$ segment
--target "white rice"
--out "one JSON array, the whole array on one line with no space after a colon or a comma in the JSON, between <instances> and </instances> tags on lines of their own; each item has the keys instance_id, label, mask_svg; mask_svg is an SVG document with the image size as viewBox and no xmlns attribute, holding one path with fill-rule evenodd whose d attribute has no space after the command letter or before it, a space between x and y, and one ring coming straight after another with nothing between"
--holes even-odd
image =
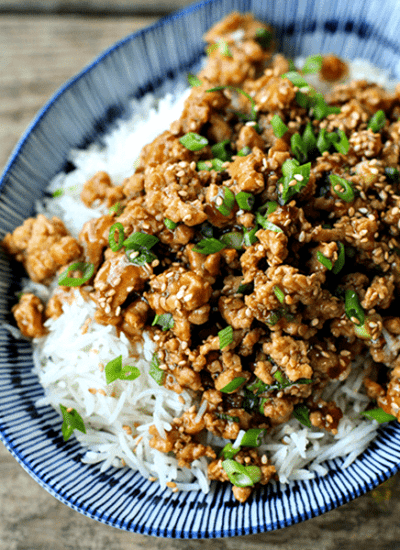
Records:
<instances>
[{"instance_id":1,"label":"white rice","mask_svg":"<svg viewBox=\"0 0 400 550\"><path fill-rule=\"evenodd\" d=\"M76 290L74 303L64 305L63 314L56 320L50 319L45 323L49 331L48 336L34 341L35 370L45 390L45 396L38 401L38 405L49 404L59 411L59 404L75 408L83 418L88 433L73 432L86 451L83 461L89 464L101 464L102 471L115 467L126 466L138 471L147 478L159 481L162 487L173 480L178 490L208 490L207 459L203 457L193 462L191 469L179 468L175 457L150 448L149 426L155 425L161 436L171 429L171 422L195 403L190 392L186 391L179 395L158 385L148 373L155 345L145 332L143 346L133 346L122 332L118 337L115 327L100 325L92 321L95 309L93 301L86 302ZM70 158L77 169L67 174L59 174L50 184L49 191L64 190L63 196L45 200L37 205L38 212L61 217L72 235L77 236L82 226L87 220L104 213L102 207L91 209L84 207L79 198L83 183L99 170L107 171L115 184L121 184L124 178L132 175L134 163L144 143L148 143L180 116L183 101L189 91L180 89L174 97L168 95L159 101L150 95L132 103L134 115L130 120L122 121L104 140L104 146L94 144L84 151L72 151ZM267 435L258 451L268 455L277 469L279 479L283 484L296 479L309 479L326 474L327 470L321 463L337 457L345 457L344 467L349 466L374 438L379 423L362 418L360 414L370 402L363 392L362 380L369 361L359 361L345 382L332 384L323 397L335 400L345 412L345 417L339 424L338 434L333 436L325 431L305 428L294 419ZM136 365L142 374L134 381L116 381L107 386L103 369L109 361L119 355L123 357L123 365ZM387 85L387 75L369 64L358 60L351 65L351 76L371 78ZM26 289L33 291L46 301L49 295L48 287L27 282ZM208 433L205 438L206 443L222 448L227 442ZM244 432L242 430L233 445L238 448ZM197 411L199 417L204 413L202 409ZM394 346L393 342L388 342L388 348Z\"/></svg>"}]
</instances>

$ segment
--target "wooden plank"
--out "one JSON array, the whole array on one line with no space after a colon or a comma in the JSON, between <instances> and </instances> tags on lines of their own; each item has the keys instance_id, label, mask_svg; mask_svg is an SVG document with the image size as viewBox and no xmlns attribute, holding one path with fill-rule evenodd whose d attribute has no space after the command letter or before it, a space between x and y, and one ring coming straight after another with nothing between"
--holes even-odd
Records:
<instances>
[{"instance_id":1,"label":"wooden plank","mask_svg":"<svg viewBox=\"0 0 400 550\"><path fill-rule=\"evenodd\" d=\"M32 18L27 16L0 16L0 166L3 167L15 144L37 112L58 88L83 68L105 49L129 34L155 21L155 17L98 19L94 18L64 17L49 16Z\"/></svg>"},{"instance_id":2,"label":"wooden plank","mask_svg":"<svg viewBox=\"0 0 400 550\"><path fill-rule=\"evenodd\" d=\"M158 14L163 13L168 13L193 3L193 0L115 0L112 2L104 0L4 0L0 4L0 13L10 12L27 13L53 13L66 14L70 13L91 14L109 14L130 15L150 13Z\"/></svg>"}]
</instances>

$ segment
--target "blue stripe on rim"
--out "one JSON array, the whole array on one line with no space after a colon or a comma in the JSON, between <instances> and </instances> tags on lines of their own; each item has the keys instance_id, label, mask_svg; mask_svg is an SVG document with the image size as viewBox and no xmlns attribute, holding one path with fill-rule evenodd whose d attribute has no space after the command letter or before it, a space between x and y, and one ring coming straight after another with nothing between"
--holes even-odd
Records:
<instances>
[{"instance_id":1,"label":"blue stripe on rim","mask_svg":"<svg viewBox=\"0 0 400 550\"><path fill-rule=\"evenodd\" d=\"M285 486L274 484L258 490L243 506L234 500L229 487L214 483L208 495L193 493L171 494L129 470L110 470L102 474L99 467L81 464L83 450L73 437L65 444L60 434L61 418L52 408L35 406L35 400L44 393L35 376L30 373L32 362L30 345L25 342L15 342L7 331L0 330L0 437L15 458L39 484L62 502L89 517L121 529L156 536L179 538L201 538L234 536L274 530L317 516L370 490L399 470L400 458L400 426L396 424L380 428L378 438L346 472L341 470L342 459L330 461L328 476L311 481L301 481ZM118 116L126 116L126 102L131 96L140 97L150 90L160 92L194 66L202 50L201 33L230 10L251 11L277 28L278 45L289 55L334 51L339 54L356 56L366 52L371 60L395 71L399 69L400 46L397 34L398 20L383 8L372 15L369 5L362 2L317 3L309 0L281 2L272 0L264 6L255 0L205 0L164 18L147 28L132 34L107 50L91 64L64 85L38 114L19 142L10 159L0 183L0 228L15 227L29 212L32 200L43 192L40 186L26 188L26 181L40 181L43 177L39 166L29 160L29 155L38 151L48 158L53 154L53 141L57 142L62 150L52 175L67 165L65 154L71 147L81 146L95 137L100 138ZM15 285L10 265L0 253L0 266L3 276L0 286L0 317L7 319ZM64 109L74 109L76 100L87 106L87 118L80 120L65 135L57 130L69 122ZM152 49L153 38L171 38L176 47L175 56L167 50L161 63ZM133 89L128 90L116 79L101 95L99 83L107 84L110 75L115 73L114 64L123 66ZM147 60L134 76L128 62L138 48ZM46 128L47 118L58 121L58 128ZM178 46L173 35L180 30L184 39Z\"/></svg>"}]
</instances>

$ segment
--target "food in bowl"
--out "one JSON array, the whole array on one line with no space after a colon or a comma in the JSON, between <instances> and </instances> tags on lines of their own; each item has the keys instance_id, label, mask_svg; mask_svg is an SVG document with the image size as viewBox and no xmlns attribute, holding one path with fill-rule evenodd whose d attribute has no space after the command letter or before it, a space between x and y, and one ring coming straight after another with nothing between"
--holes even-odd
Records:
<instances>
[{"instance_id":1,"label":"food in bowl","mask_svg":"<svg viewBox=\"0 0 400 550\"><path fill-rule=\"evenodd\" d=\"M40 402L52 404L63 416L62 432L66 441L73 432L88 450L83 460L107 467L128 465L172 490L208 489L210 480L231 481L235 498L244 503L255 487L275 480L306 479L326 471L321 461L343 455L347 465L374 439L377 425L364 415L385 421L397 418L399 405L397 356L400 319L396 314L399 259L399 149L398 144L400 96L368 81L343 82L324 95L310 84L309 73L318 85L345 80L351 67L334 56L311 56L298 71L289 60L273 52L272 29L251 16L234 13L207 32L208 61L197 76L189 75L192 88L176 121L141 151L134 173L118 183L102 168L102 153L96 148L84 170L97 158L101 169L81 183L79 169L53 183L53 199L44 201L45 210L5 237L3 247L25 266L30 279L13 311L21 333L34 341L36 371L47 394ZM171 108L168 98L158 109Z\"/></svg>"}]
</instances>

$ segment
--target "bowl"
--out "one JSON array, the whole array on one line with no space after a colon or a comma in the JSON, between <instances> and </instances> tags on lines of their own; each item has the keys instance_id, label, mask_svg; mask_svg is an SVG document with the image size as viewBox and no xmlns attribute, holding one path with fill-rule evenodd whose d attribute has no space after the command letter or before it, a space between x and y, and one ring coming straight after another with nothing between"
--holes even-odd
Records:
<instances>
[{"instance_id":1,"label":"bowl","mask_svg":"<svg viewBox=\"0 0 400 550\"><path fill-rule=\"evenodd\" d=\"M55 174L68 168L67 155L72 148L84 148L95 140L99 140L118 118L127 116L131 99L141 97L149 91L161 96L186 80L187 73L197 70L204 48L202 34L214 23L233 10L253 12L257 17L272 24L276 30L277 49L290 56L333 52L347 59L361 57L390 72L400 80L400 12L396 1L340 1L336 2L293 0L263 2L255 0L210 0L192 5L117 43L61 88L39 113L16 147L0 181L0 236L12 230L32 214L34 201L43 196L46 186ZM337 459L324 464L329 469L326 476L284 485L276 484L260 489L243 505L234 500L230 486L214 483L209 493L171 493L128 469L111 469L101 473L99 466L81 463L84 451L74 437L65 444L60 431L60 416L49 406L36 406L37 399L43 395L43 390L32 370L32 352L29 342L18 340L4 327L0 327L0 437L10 452L28 473L53 496L79 512L103 523L131 532L170 538L199 538L228 537L258 533L278 529L320 515L369 491L396 473L400 465L400 424L393 422L380 428L377 436L364 453L347 469L342 469L343 460ZM10 322L10 308L14 301L20 273L0 251L1 278L0 289L0 321Z\"/></svg>"}]
</instances>

